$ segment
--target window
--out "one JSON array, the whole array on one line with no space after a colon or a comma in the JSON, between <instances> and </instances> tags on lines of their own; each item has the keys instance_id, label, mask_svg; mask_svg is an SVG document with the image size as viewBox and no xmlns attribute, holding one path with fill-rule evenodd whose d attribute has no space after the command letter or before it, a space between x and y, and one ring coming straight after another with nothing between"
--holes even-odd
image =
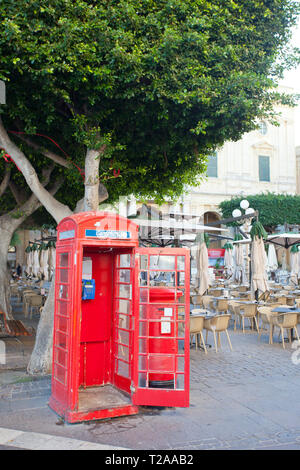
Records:
<instances>
[{"instance_id":1,"label":"window","mask_svg":"<svg viewBox=\"0 0 300 470\"><path fill-rule=\"evenodd\" d=\"M207 168L207 173L206 173L208 177L217 177L218 175L218 165L217 154L215 151L215 153L211 155L208 157Z\"/></svg>"},{"instance_id":2,"label":"window","mask_svg":"<svg viewBox=\"0 0 300 470\"><path fill-rule=\"evenodd\" d=\"M262 120L259 124L259 131L261 135L266 135L267 133L267 126L265 122L263 121Z\"/></svg>"},{"instance_id":3,"label":"window","mask_svg":"<svg viewBox=\"0 0 300 470\"><path fill-rule=\"evenodd\" d=\"M259 181L270 181L270 157L268 156L259 156Z\"/></svg>"}]
</instances>

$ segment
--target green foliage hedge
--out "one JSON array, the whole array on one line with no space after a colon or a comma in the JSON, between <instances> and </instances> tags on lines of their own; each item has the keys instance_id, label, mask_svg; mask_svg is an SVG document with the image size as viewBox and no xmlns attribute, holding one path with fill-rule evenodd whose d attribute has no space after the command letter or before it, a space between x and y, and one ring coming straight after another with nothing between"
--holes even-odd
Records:
<instances>
[{"instance_id":1,"label":"green foliage hedge","mask_svg":"<svg viewBox=\"0 0 300 470\"><path fill-rule=\"evenodd\" d=\"M250 195L245 198L249 201L249 203L252 208L259 211L259 220L264 227L273 228L278 225L289 224L300 224L300 195L295 195L277 194L270 192L256 195ZM229 200L227 200L220 203L219 207L222 213L223 218L227 218L232 217L232 211L237 208L240 208L240 201L246 197L236 197ZM235 225L233 223L227 225Z\"/></svg>"}]
</instances>

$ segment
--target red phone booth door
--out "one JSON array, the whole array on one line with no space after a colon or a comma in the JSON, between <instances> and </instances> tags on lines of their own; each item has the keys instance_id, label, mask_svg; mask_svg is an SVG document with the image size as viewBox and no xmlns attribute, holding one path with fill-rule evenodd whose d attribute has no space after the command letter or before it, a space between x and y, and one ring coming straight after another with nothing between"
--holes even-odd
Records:
<instances>
[{"instance_id":1,"label":"red phone booth door","mask_svg":"<svg viewBox=\"0 0 300 470\"><path fill-rule=\"evenodd\" d=\"M137 405L168 406L189 406L189 301L190 261L189 250L180 248L137 248L136 253L135 278L135 330L133 388L132 402Z\"/></svg>"}]
</instances>

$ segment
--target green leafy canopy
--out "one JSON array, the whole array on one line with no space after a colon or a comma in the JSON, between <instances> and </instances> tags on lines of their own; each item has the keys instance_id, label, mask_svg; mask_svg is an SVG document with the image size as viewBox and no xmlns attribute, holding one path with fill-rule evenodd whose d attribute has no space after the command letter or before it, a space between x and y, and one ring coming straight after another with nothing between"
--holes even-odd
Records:
<instances>
[{"instance_id":1,"label":"green leafy canopy","mask_svg":"<svg viewBox=\"0 0 300 470\"><path fill-rule=\"evenodd\" d=\"M86 147L97 148L105 144L107 153L101 158L100 176L105 177L111 166L120 171L121 177L104 180L112 201L122 195L134 194L142 196L154 195L161 200L166 196L179 195L187 184L199 184L206 167L206 157L227 140L236 140L255 127L256 118L271 113L274 100L281 99L273 88L285 65L294 63L297 57L286 52L291 26L295 24L299 9L297 3L290 0L197 0L17 0L1 0L0 19L1 26L0 49L1 58L0 77L7 83L7 106L3 109L6 126L33 134L38 132L50 135L66 150L71 160L82 167ZM75 169L69 172L69 183L60 196L69 199L76 198L78 182Z\"/></svg>"}]
</instances>

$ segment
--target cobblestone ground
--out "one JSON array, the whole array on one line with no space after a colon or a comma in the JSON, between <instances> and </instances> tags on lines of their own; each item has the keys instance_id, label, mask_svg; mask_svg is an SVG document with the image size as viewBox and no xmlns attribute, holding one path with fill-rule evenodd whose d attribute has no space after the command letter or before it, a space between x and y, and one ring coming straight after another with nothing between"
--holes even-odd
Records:
<instances>
[{"instance_id":1,"label":"cobblestone ground","mask_svg":"<svg viewBox=\"0 0 300 470\"><path fill-rule=\"evenodd\" d=\"M222 349L217 353L210 347L206 356L202 350L191 349L191 388L189 408L141 408L139 415L83 424L69 425L61 423L56 415L48 408L47 403L50 393L50 381L49 377L38 380L30 381L25 376L13 384L8 384L0 386L0 422L3 427L70 437L83 440L121 446L131 449L181 449L185 450L200 449L300 449L300 406L299 402L300 366L292 362L293 349L288 344L285 349L278 343L269 346L267 335L263 335L261 341L258 341L257 334L249 331L245 334L229 330L234 351L229 350L226 337L222 337ZM207 342L212 342L210 335Z\"/></svg>"}]
</instances>

